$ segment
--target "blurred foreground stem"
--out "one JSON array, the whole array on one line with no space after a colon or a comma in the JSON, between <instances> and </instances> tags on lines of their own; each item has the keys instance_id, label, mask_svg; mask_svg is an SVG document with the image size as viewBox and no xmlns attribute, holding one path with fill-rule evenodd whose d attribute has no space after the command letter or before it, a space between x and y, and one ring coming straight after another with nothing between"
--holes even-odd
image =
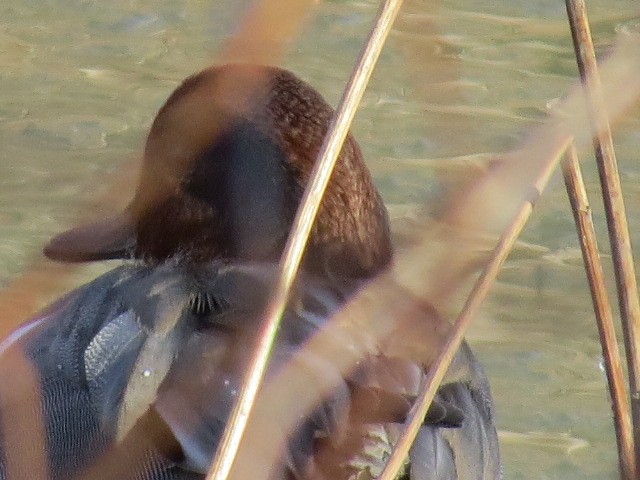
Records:
<instances>
[{"instance_id":1,"label":"blurred foreground stem","mask_svg":"<svg viewBox=\"0 0 640 480\"><path fill-rule=\"evenodd\" d=\"M429 407L461 343L473 317L478 311L488 292L530 215L537 200L546 186L564 151L571 142L571 138L566 138L555 156L549 159L540 171L533 184L533 198L521 204L512 221L502 234L485 267L475 283L444 347L433 364L429 368L424 385L391 455L390 459L378 480L394 480L402 467Z\"/></svg>"}]
</instances>

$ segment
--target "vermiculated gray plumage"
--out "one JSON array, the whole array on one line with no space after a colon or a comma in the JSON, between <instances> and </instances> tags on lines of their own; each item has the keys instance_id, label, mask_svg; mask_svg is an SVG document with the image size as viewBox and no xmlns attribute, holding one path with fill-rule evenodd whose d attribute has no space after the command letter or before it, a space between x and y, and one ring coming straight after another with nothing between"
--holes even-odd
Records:
<instances>
[{"instance_id":1,"label":"vermiculated gray plumage","mask_svg":"<svg viewBox=\"0 0 640 480\"><path fill-rule=\"evenodd\" d=\"M195 272L172 265L119 267L65 297L27 329L2 346L0 369L11 369L7 352L21 349L34 364L40 385L45 426L46 455L50 479L85 478L121 478L135 480L202 479L222 434L246 365L276 268L268 265L228 265L212 263ZM379 471L424 376L424 367L409 359L386 356L375 351L346 379L332 366L330 358L303 358L309 369L310 379L330 379L335 386L328 398L324 398L290 438L288 453L283 453L281 469L271 473L271 478L365 479ZM411 480L492 480L500 478L500 460L489 389L483 372L465 343L458 354L412 449L408 470ZM297 308L288 307L274 352L272 369L283 363L311 336L342 303L342 295L325 282L302 277L298 283L292 304L298 300ZM6 455L21 455L3 436L0 478L4 478ZM348 348L353 339L337 339L336 348ZM13 415L10 406L5 402L0 416ZM7 381L0 386L0 396L13 387ZM20 392L12 391L10 397L20 403ZM385 409L362 408L366 405L383 404ZM11 372L4 371L3 378L11 378ZM358 412L350 411L358 400Z\"/></svg>"}]
</instances>

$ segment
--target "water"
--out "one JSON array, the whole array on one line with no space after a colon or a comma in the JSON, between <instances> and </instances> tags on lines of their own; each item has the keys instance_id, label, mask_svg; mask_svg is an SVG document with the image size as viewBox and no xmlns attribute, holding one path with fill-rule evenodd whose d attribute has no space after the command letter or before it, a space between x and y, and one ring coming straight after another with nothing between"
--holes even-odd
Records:
<instances>
[{"instance_id":1,"label":"water","mask_svg":"<svg viewBox=\"0 0 640 480\"><path fill-rule=\"evenodd\" d=\"M7 285L35 258L46 239L75 221L79 205L86 205L102 187L105 175L140 154L145 134L158 107L182 78L207 66L246 2L171 1L135 2L120 0L101 4L84 0L4 0L0 8L0 197L0 285ZM391 212L399 240L408 236L407 227L425 204L437 205L441 191L437 181L450 172L469 172L481 158L512 148L574 81L577 73L562 1L447 2L438 10L418 0L409 3L375 73L353 127ZM561 181L555 178L534 212L517 255L511 256L469 336L488 370L496 398L507 479L616 479L615 444L598 340L569 205ZM377 7L373 1L334 0L322 4L284 64L314 85L335 105ZM640 208L639 165L633 160L640 144L640 116L637 111L617 128L615 136L634 244L637 249ZM589 12L599 56L606 55L617 32L637 27L640 19L632 1L598 0L589 3ZM587 153L585 171L603 250L608 251L594 168ZM428 23L436 13L440 21L435 31ZM85 271L79 281L95 275L96 268ZM437 34L436 48L430 41Z\"/></svg>"}]
</instances>

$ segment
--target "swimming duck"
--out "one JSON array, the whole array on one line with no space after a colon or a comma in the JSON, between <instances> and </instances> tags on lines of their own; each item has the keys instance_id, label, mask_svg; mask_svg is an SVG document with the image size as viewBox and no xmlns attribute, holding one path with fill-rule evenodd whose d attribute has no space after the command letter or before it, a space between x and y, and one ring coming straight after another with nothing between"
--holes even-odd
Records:
<instances>
[{"instance_id":1,"label":"swimming duck","mask_svg":"<svg viewBox=\"0 0 640 480\"><path fill-rule=\"evenodd\" d=\"M20 409L25 392L11 388L10 358L21 352L32 362L42 395L46 468L48 478L203 479L230 410L269 289L275 279L275 269L310 170L333 111L313 88L283 69L238 65L210 68L184 81L168 99L153 123L147 142L140 184L131 205L120 214L62 234L48 243L44 254L59 261L91 261L117 258L138 260L119 267L64 297L1 346L0 375L10 380L0 385L3 418L10 407L18 416L34 414ZM327 359L310 359L310 383L315 375L334 375L335 389L294 431L281 464L268 478L373 478L393 441L393 426L404 419L428 366L426 360L390 357L376 350L349 377L338 376ZM313 230L294 298L289 305L274 354L274 368L286 361L353 293L355 288L390 265L392 251L386 211L353 137L348 136ZM456 478L485 480L499 478L501 470L489 386L480 366L465 343L413 447L407 474L412 480ZM220 94L219 85L232 78L239 89L257 74L263 83L239 109ZM2 426L3 442L2 476L29 467L10 461L16 449ZM392 412L360 407L370 398L394 399ZM325 439L326 456L318 453L317 441ZM342 349L357 339L340 339Z\"/></svg>"}]
</instances>

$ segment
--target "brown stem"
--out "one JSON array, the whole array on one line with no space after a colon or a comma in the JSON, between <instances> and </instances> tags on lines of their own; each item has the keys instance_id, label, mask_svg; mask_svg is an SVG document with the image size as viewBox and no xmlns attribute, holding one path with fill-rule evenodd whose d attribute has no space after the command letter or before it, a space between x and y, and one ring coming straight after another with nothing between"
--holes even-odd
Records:
<instances>
[{"instance_id":1,"label":"brown stem","mask_svg":"<svg viewBox=\"0 0 640 480\"><path fill-rule=\"evenodd\" d=\"M311 174L295 218L281 259L278 279L266 310L258 341L235 404L230 416L212 465L207 475L207 480L225 480L230 474L250 417L255 406L257 394L265 373L269 357L290 292L316 215L325 190L358 106L394 21L402 4L402 0L384 0L381 4L376 20L337 108Z\"/></svg>"},{"instance_id":2,"label":"brown stem","mask_svg":"<svg viewBox=\"0 0 640 480\"><path fill-rule=\"evenodd\" d=\"M603 354L611 399L619 458L621 478L625 480L635 479L634 442L626 387L609 298L606 290L604 274L597 243L591 212L575 146L571 144L568 149L562 165L563 174L575 221L592 298Z\"/></svg>"},{"instance_id":3,"label":"brown stem","mask_svg":"<svg viewBox=\"0 0 640 480\"><path fill-rule=\"evenodd\" d=\"M634 264L625 210L616 159L600 81L584 0L566 0L566 4L577 61L584 90L594 137L594 146L602 189L609 236L611 245L624 338L628 369L636 469L640 459L640 306L634 268Z\"/></svg>"}]
</instances>

